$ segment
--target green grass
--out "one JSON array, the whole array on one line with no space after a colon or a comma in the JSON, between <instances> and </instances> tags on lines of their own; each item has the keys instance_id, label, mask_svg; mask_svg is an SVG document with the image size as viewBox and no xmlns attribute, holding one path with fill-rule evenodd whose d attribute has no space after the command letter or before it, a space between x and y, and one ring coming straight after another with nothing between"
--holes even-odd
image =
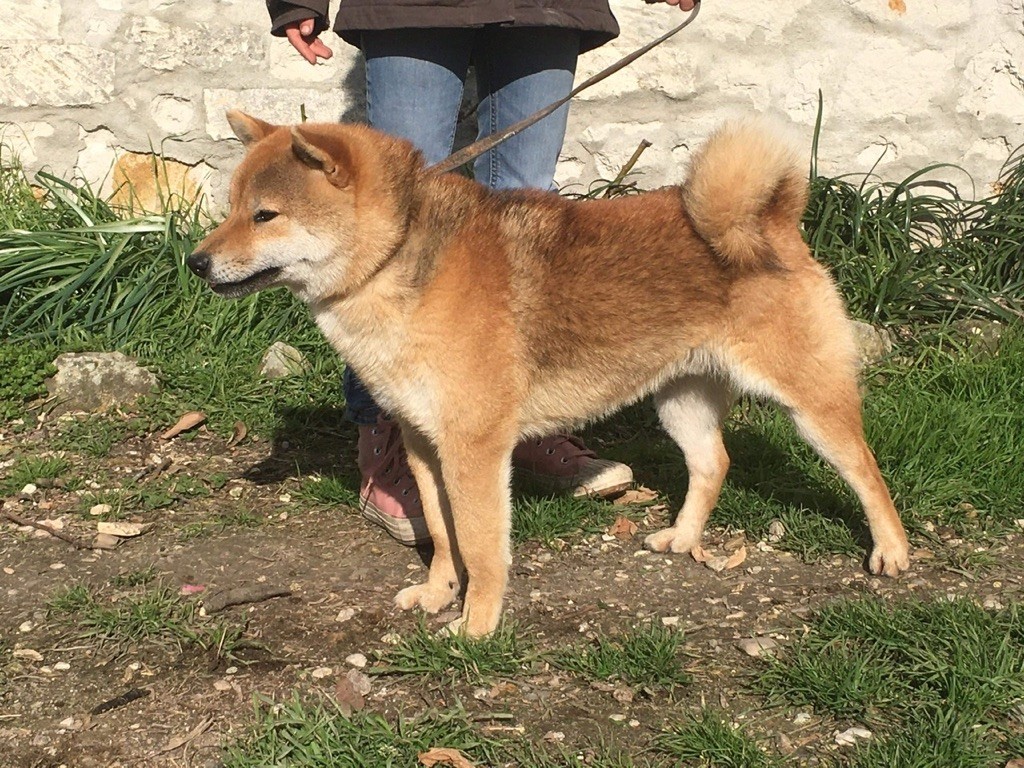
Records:
<instances>
[{"instance_id":1,"label":"green grass","mask_svg":"<svg viewBox=\"0 0 1024 768\"><path fill-rule=\"evenodd\" d=\"M537 541L554 548L558 542L584 535L605 532L618 515L628 513L627 509L594 499L561 496L545 497L517 495L513 501L512 536L514 542Z\"/></svg>"},{"instance_id":2,"label":"green grass","mask_svg":"<svg viewBox=\"0 0 1024 768\"><path fill-rule=\"evenodd\" d=\"M730 724L725 714L714 710L704 709L698 714L693 714L657 737L656 746L659 752L670 756L686 765L705 768L780 768L783 764L779 759L766 753L755 740Z\"/></svg>"},{"instance_id":3,"label":"green grass","mask_svg":"<svg viewBox=\"0 0 1024 768\"><path fill-rule=\"evenodd\" d=\"M966 599L903 602L889 605L874 599L834 601L813 618L810 632L773 661L755 678L755 684L775 705L808 706L838 719L859 721L877 732L869 744L857 748L853 765L871 768L895 765L915 768L933 765L992 765L993 755L1013 756L1003 752L1003 743L1020 729L1014 713L1024 699L1024 612L1018 604L1001 611L986 610Z\"/></svg>"},{"instance_id":4,"label":"green grass","mask_svg":"<svg viewBox=\"0 0 1024 768\"><path fill-rule=\"evenodd\" d=\"M64 621L77 638L115 647L122 651L130 648L175 647L180 653L188 646L230 657L242 634L242 629L223 620L211 621L200 619L196 602L181 600L170 586L154 583L148 572L140 572L125 578L114 579L122 586L113 593L99 591L82 584L73 585L55 593L46 604L51 616Z\"/></svg>"},{"instance_id":5,"label":"green grass","mask_svg":"<svg viewBox=\"0 0 1024 768\"><path fill-rule=\"evenodd\" d=\"M661 688L670 690L675 687L688 684L691 680L683 665L682 650L683 634L656 623L643 623L618 636L600 635L589 644L568 649L554 654L552 662L555 666L578 675L588 680L609 681L620 681L628 685L650 689Z\"/></svg>"},{"instance_id":6,"label":"green grass","mask_svg":"<svg viewBox=\"0 0 1024 768\"><path fill-rule=\"evenodd\" d=\"M50 441L51 447L56 450L68 451L94 458L102 458L108 456L113 446L133 436L138 437L150 431L150 424L142 419L135 418L130 420L106 415L94 415L89 417L64 420L57 423L58 432L52 435Z\"/></svg>"},{"instance_id":7,"label":"green grass","mask_svg":"<svg viewBox=\"0 0 1024 768\"><path fill-rule=\"evenodd\" d=\"M816 256L831 268L855 316L872 322L914 328L947 326L957 319L979 314L1013 323L1024 317L1024 155L1020 149L1010 155L1001 175L997 193L977 200L965 199L952 184L928 179L933 171L953 168L940 163L924 168L897 182L880 181L870 176L829 178L820 176L817 169L822 109L819 95L819 112L814 134L810 173L811 191L804 222L808 242ZM963 171L968 187L974 181Z\"/></svg>"},{"instance_id":8,"label":"green grass","mask_svg":"<svg viewBox=\"0 0 1024 768\"><path fill-rule=\"evenodd\" d=\"M71 466L67 458L56 456L47 457L31 456L25 456L18 459L5 476L0 476L0 495L10 495L18 493L28 484L35 484L43 481L59 479Z\"/></svg>"},{"instance_id":9,"label":"green grass","mask_svg":"<svg viewBox=\"0 0 1024 768\"><path fill-rule=\"evenodd\" d=\"M495 632L486 638L474 639L460 634L450 635L431 630L422 620L414 631L401 637L398 643L382 652L380 665L370 670L378 675L395 674L420 675L451 681L459 680L471 683L478 683L501 678L511 678L522 673L536 656L527 634L512 621L504 620Z\"/></svg>"},{"instance_id":10,"label":"green grass","mask_svg":"<svg viewBox=\"0 0 1024 768\"><path fill-rule=\"evenodd\" d=\"M224 768L251 768L286 765L295 768L420 768L419 754L435 747L458 749L477 765L499 765L501 757L497 741L483 737L474 729L466 714L458 710L441 713L429 713L392 722L378 715L362 711L346 716L334 701L326 697L306 702L296 695L289 700L278 703L263 700L257 705L256 722L247 736L228 748Z\"/></svg>"}]
</instances>

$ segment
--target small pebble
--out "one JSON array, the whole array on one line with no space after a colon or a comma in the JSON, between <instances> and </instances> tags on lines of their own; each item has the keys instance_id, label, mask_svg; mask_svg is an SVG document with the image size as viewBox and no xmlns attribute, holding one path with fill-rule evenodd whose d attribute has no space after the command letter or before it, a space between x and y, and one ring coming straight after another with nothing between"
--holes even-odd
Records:
<instances>
[{"instance_id":1,"label":"small pebble","mask_svg":"<svg viewBox=\"0 0 1024 768\"><path fill-rule=\"evenodd\" d=\"M367 665L367 658L362 653L353 653L345 658L346 663L356 668L361 669Z\"/></svg>"},{"instance_id":2,"label":"small pebble","mask_svg":"<svg viewBox=\"0 0 1024 768\"><path fill-rule=\"evenodd\" d=\"M618 713L609 715L609 719L615 722L623 722L627 719L625 714Z\"/></svg>"},{"instance_id":3,"label":"small pebble","mask_svg":"<svg viewBox=\"0 0 1024 768\"><path fill-rule=\"evenodd\" d=\"M21 495L31 495L36 493L38 489L35 484L30 483L25 485L21 491Z\"/></svg>"},{"instance_id":4,"label":"small pebble","mask_svg":"<svg viewBox=\"0 0 1024 768\"><path fill-rule=\"evenodd\" d=\"M319 667L315 669L311 672L311 676L315 679L321 679L329 676L333 674L333 668L324 666L326 667Z\"/></svg>"},{"instance_id":5,"label":"small pebble","mask_svg":"<svg viewBox=\"0 0 1024 768\"><path fill-rule=\"evenodd\" d=\"M355 608L345 608L340 611L336 616L335 621L341 623L348 621L354 617L357 612Z\"/></svg>"},{"instance_id":6,"label":"small pebble","mask_svg":"<svg viewBox=\"0 0 1024 768\"><path fill-rule=\"evenodd\" d=\"M231 689L231 684L228 680L221 679L214 682L214 686L215 690L222 692L227 691Z\"/></svg>"},{"instance_id":7,"label":"small pebble","mask_svg":"<svg viewBox=\"0 0 1024 768\"><path fill-rule=\"evenodd\" d=\"M107 514L112 511L112 506L109 504L103 503L92 506L89 511L89 514L93 516L98 516Z\"/></svg>"},{"instance_id":8,"label":"small pebble","mask_svg":"<svg viewBox=\"0 0 1024 768\"><path fill-rule=\"evenodd\" d=\"M58 662L53 665L53 669L56 671L66 671L70 669L71 665L66 662Z\"/></svg>"}]
</instances>

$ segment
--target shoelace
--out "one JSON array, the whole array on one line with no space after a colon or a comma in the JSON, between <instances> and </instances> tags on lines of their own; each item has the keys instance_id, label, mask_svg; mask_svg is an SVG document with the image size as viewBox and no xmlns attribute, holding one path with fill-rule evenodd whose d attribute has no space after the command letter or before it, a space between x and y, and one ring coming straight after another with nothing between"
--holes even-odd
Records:
<instances>
[{"instance_id":1,"label":"shoelace","mask_svg":"<svg viewBox=\"0 0 1024 768\"><path fill-rule=\"evenodd\" d=\"M541 448L547 443L546 454L550 456L560 452L564 455L560 456L561 463L568 463L570 455L591 458L596 457L596 452L586 447L581 438L571 435L557 435L534 440L535 447Z\"/></svg>"},{"instance_id":2,"label":"shoelace","mask_svg":"<svg viewBox=\"0 0 1024 768\"><path fill-rule=\"evenodd\" d=\"M415 479L409 469L405 456L405 450L401 438L401 430L392 422L380 422L371 429L371 434L376 437L381 437L381 443L375 443L373 447L373 455L382 457L380 466L384 468L379 473L380 480L377 479L377 473L371 476L369 485L371 489L374 484L383 487L383 480L395 474L392 485L397 486L405 485L401 490L401 496L408 496L416 487ZM405 472L396 472L399 468L404 468Z\"/></svg>"}]
</instances>

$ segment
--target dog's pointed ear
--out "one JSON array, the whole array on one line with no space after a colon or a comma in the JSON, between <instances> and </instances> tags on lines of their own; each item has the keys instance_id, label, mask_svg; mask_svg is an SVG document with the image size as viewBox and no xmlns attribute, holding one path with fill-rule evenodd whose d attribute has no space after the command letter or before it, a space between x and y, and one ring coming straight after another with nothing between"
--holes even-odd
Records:
<instances>
[{"instance_id":1,"label":"dog's pointed ear","mask_svg":"<svg viewBox=\"0 0 1024 768\"><path fill-rule=\"evenodd\" d=\"M333 136L329 136L302 126L292 126L291 131L293 152L300 161L311 168L323 172L334 186L342 188L348 185L351 180L352 161L346 144Z\"/></svg>"},{"instance_id":2,"label":"dog's pointed ear","mask_svg":"<svg viewBox=\"0 0 1024 768\"><path fill-rule=\"evenodd\" d=\"M275 130L276 126L270 124L246 114L238 110L229 110L226 115L229 124L236 137L246 146L257 142Z\"/></svg>"}]
</instances>

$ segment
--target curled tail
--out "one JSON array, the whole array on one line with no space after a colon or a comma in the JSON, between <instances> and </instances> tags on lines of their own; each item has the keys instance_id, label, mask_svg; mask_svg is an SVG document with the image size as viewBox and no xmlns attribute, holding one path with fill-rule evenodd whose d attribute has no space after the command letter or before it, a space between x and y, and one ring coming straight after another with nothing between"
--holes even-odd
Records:
<instances>
[{"instance_id":1,"label":"curled tail","mask_svg":"<svg viewBox=\"0 0 1024 768\"><path fill-rule=\"evenodd\" d=\"M765 225L772 223L788 227L797 227L807 203L807 180L796 150L764 121L746 120L727 124L716 132L696 154L691 163L688 178L683 187L683 199L697 232L727 265L747 269L781 267L778 257L765 235Z\"/></svg>"}]
</instances>

